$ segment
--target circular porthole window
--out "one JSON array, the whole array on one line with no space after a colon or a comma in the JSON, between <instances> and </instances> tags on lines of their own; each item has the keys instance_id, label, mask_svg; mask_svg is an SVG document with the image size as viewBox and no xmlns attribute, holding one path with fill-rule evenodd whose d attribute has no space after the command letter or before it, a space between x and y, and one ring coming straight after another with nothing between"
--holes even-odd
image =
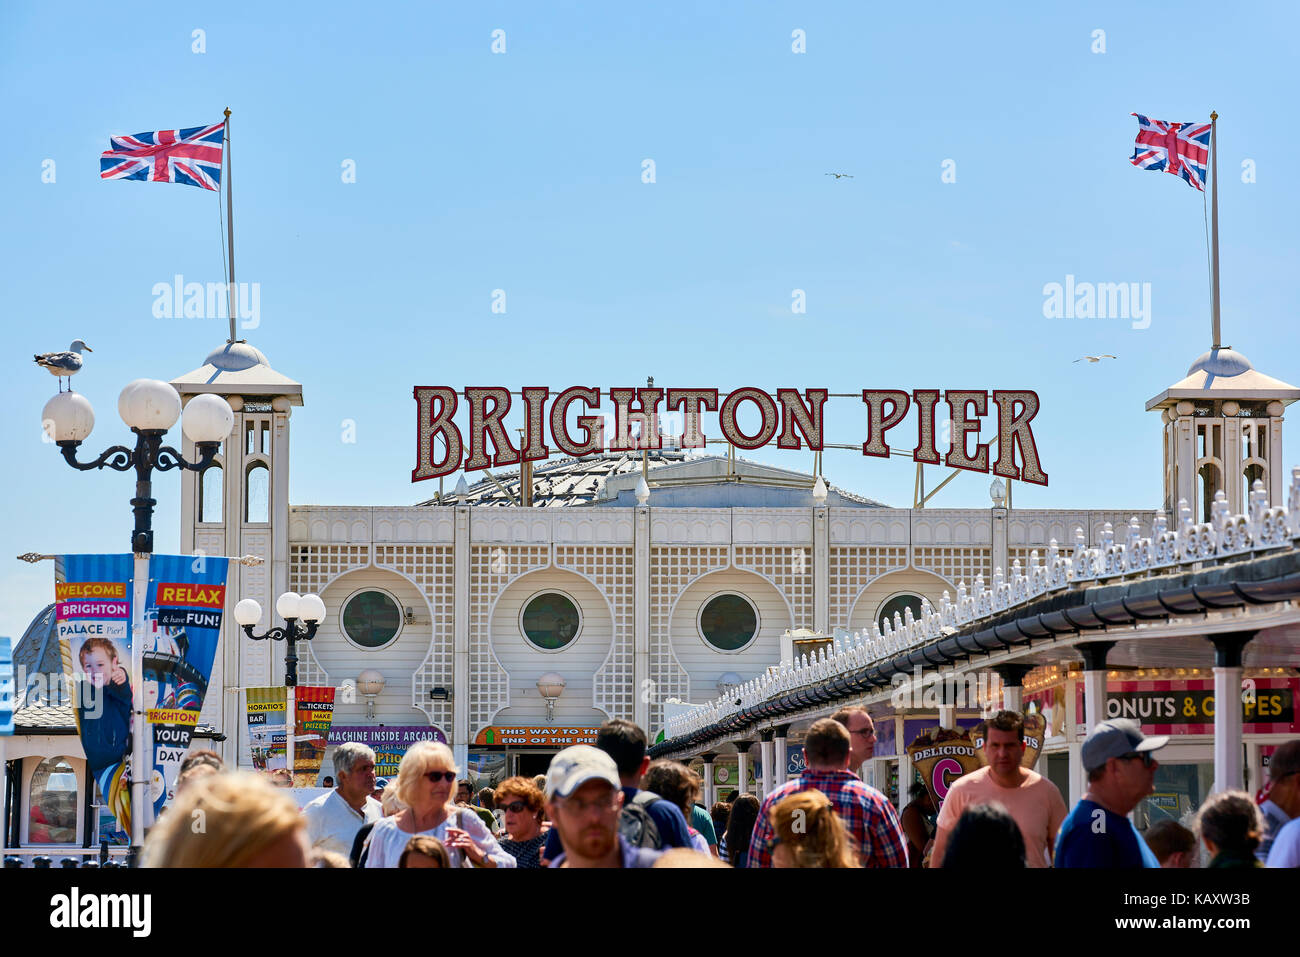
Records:
<instances>
[{"instance_id":1,"label":"circular porthole window","mask_svg":"<svg viewBox=\"0 0 1300 957\"><path fill-rule=\"evenodd\" d=\"M741 595L728 593L714 596L702 605L698 622L699 632L706 642L715 649L724 652L736 652L747 646L758 633L758 614L752 603Z\"/></svg>"},{"instance_id":2,"label":"circular porthole window","mask_svg":"<svg viewBox=\"0 0 1300 957\"><path fill-rule=\"evenodd\" d=\"M378 649L392 642L400 632L403 619L402 609L394 598L386 592L370 589L355 593L345 601L341 617L342 629L346 637L355 644L365 649Z\"/></svg>"},{"instance_id":3,"label":"circular porthole window","mask_svg":"<svg viewBox=\"0 0 1300 957\"><path fill-rule=\"evenodd\" d=\"M534 596L526 602L520 616L520 629L531 644L544 651L559 651L575 640L581 629L582 619L577 605L569 596L559 592L549 591Z\"/></svg>"},{"instance_id":4,"label":"circular porthole window","mask_svg":"<svg viewBox=\"0 0 1300 957\"><path fill-rule=\"evenodd\" d=\"M896 612L905 620L905 609L910 608L915 619L920 617L922 606L922 601L920 597L910 594L899 594L888 599L881 607L877 617L877 625L883 632L886 620L893 628L893 617Z\"/></svg>"}]
</instances>

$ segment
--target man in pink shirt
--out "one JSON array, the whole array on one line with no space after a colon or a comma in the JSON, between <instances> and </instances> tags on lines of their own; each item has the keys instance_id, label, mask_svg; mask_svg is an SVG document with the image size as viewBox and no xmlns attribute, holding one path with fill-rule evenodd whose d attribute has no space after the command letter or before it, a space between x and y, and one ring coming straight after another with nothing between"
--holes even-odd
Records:
<instances>
[{"instance_id":1,"label":"man in pink shirt","mask_svg":"<svg viewBox=\"0 0 1300 957\"><path fill-rule=\"evenodd\" d=\"M962 813L967 807L992 802L1000 803L1016 822L1024 838L1027 866L1033 868L1050 867L1058 829L1069 811L1056 785L1035 772L1021 767L1021 760L1025 750L1023 717L1015 711L1002 710L987 721L984 751L987 766L956 779L943 802L938 818L931 867L941 867L948 840Z\"/></svg>"}]
</instances>

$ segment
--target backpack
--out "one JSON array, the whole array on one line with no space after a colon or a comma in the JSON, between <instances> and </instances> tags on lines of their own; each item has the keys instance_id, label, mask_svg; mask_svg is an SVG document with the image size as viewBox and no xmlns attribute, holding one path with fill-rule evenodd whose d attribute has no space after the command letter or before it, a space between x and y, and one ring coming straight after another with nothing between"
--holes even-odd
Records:
<instances>
[{"instance_id":1,"label":"backpack","mask_svg":"<svg viewBox=\"0 0 1300 957\"><path fill-rule=\"evenodd\" d=\"M663 848L663 839L655 822L648 812L649 806L663 799L652 792L638 791L633 800L621 809L619 823L619 833L633 848L659 850Z\"/></svg>"}]
</instances>

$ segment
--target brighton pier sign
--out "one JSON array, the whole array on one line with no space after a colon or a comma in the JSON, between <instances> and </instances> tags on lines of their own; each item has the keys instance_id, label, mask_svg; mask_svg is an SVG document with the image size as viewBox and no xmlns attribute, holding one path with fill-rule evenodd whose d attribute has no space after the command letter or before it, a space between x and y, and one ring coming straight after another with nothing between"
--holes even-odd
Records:
<instances>
[{"instance_id":1,"label":"brighton pier sign","mask_svg":"<svg viewBox=\"0 0 1300 957\"><path fill-rule=\"evenodd\" d=\"M779 388L774 396L759 388L745 387L723 394L711 388L609 388L573 386L556 393L547 410L548 387L525 387L515 392L503 387L415 386L413 392L417 407L417 459L411 481L434 479L460 470L475 471L546 459L553 453L546 434L559 452L574 458L606 451L636 451L660 449L660 416L682 412L681 448L697 448L706 445L701 419L705 412L716 413L724 439L738 449L753 450L775 441L779 449L824 449L824 407L830 393L825 389ZM1038 485L1047 485L1030 424L1040 408L1038 396L1031 390L912 390L862 390L868 424L861 454L886 458L892 453L885 437L915 406L918 436L911 455L915 462L993 474ZM515 395L521 399L525 424L518 447L510 441L504 421ZM998 455L991 462L990 443L979 443L983 417L990 415L990 399L996 406ZM950 424L951 447L942 460L936 446L936 408L942 400L948 408L942 419ZM738 421L741 410L760 423L751 433L743 431ZM455 422L462 395L468 408L465 433ZM602 397L609 397L613 415L590 414L601 409ZM569 426L570 411L575 409L576 436ZM1022 467L1015 464L1018 445Z\"/></svg>"}]
</instances>

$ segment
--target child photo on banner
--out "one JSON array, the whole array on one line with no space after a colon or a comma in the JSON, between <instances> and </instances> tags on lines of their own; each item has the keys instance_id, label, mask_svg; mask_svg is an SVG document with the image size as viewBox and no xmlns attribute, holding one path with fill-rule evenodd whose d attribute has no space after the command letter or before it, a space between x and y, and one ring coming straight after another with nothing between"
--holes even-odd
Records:
<instances>
[{"instance_id":1,"label":"child photo on banner","mask_svg":"<svg viewBox=\"0 0 1300 957\"><path fill-rule=\"evenodd\" d=\"M101 833L113 842L128 838L131 832L130 803L132 724L131 646L133 555L59 555L55 560L56 628L65 675L71 680L74 712L90 778L96 783L117 830Z\"/></svg>"}]
</instances>

